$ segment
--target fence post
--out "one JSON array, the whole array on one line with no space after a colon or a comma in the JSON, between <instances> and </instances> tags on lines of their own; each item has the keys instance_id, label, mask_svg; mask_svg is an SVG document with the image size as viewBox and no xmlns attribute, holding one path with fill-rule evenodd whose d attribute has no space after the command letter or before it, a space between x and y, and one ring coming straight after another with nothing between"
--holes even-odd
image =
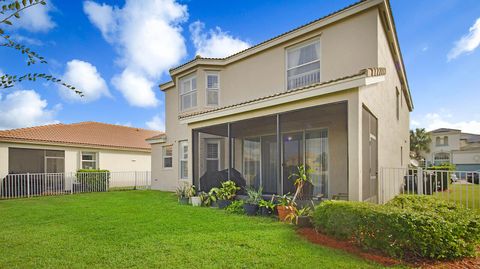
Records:
<instances>
[{"instance_id":1,"label":"fence post","mask_svg":"<svg viewBox=\"0 0 480 269\"><path fill-rule=\"evenodd\" d=\"M424 194L424 190L423 189L424 185L423 170L420 166L417 170L417 194Z\"/></svg>"},{"instance_id":2,"label":"fence post","mask_svg":"<svg viewBox=\"0 0 480 269\"><path fill-rule=\"evenodd\" d=\"M71 174L74 172L70 172L70 178L69 176L70 180L70 194L73 194L73 182L74 176Z\"/></svg>"},{"instance_id":3,"label":"fence post","mask_svg":"<svg viewBox=\"0 0 480 269\"><path fill-rule=\"evenodd\" d=\"M27 173L27 197L30 197L30 173Z\"/></svg>"},{"instance_id":4,"label":"fence post","mask_svg":"<svg viewBox=\"0 0 480 269\"><path fill-rule=\"evenodd\" d=\"M137 171L133 172L135 173L135 177L134 175L135 181L134 186L134 190L136 190L137 184Z\"/></svg>"}]
</instances>

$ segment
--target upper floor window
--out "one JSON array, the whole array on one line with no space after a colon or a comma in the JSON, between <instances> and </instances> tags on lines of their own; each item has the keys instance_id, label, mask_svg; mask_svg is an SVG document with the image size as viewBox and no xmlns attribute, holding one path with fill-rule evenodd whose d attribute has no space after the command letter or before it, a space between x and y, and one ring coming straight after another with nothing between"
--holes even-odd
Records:
<instances>
[{"instance_id":1,"label":"upper floor window","mask_svg":"<svg viewBox=\"0 0 480 269\"><path fill-rule=\"evenodd\" d=\"M84 169L97 169L97 156L96 152L82 152L81 155L81 168Z\"/></svg>"},{"instance_id":2,"label":"upper floor window","mask_svg":"<svg viewBox=\"0 0 480 269\"><path fill-rule=\"evenodd\" d=\"M300 45L287 50L287 89L293 89L309 85L320 82L320 40L314 40Z\"/></svg>"},{"instance_id":3,"label":"upper floor window","mask_svg":"<svg viewBox=\"0 0 480 269\"><path fill-rule=\"evenodd\" d=\"M187 110L193 108L197 106L197 89L196 76L193 75L191 76L180 79L180 106L182 111Z\"/></svg>"},{"instance_id":4,"label":"upper floor window","mask_svg":"<svg viewBox=\"0 0 480 269\"><path fill-rule=\"evenodd\" d=\"M214 106L219 105L219 93L220 87L219 74L217 73L207 73L206 78L206 102L207 106Z\"/></svg>"},{"instance_id":5,"label":"upper floor window","mask_svg":"<svg viewBox=\"0 0 480 269\"><path fill-rule=\"evenodd\" d=\"M163 168L172 168L172 158L173 154L172 150L173 150L171 145L167 146L164 146L162 149L163 164Z\"/></svg>"},{"instance_id":6,"label":"upper floor window","mask_svg":"<svg viewBox=\"0 0 480 269\"><path fill-rule=\"evenodd\" d=\"M443 138L441 137L436 137L436 146L448 146L448 136L444 136Z\"/></svg>"}]
</instances>

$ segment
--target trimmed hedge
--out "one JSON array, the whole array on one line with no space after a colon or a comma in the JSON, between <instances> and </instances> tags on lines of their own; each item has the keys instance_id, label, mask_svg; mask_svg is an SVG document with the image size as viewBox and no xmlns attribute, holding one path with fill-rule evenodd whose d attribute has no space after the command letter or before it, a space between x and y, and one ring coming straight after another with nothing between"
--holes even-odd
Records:
<instances>
[{"instance_id":1,"label":"trimmed hedge","mask_svg":"<svg viewBox=\"0 0 480 269\"><path fill-rule=\"evenodd\" d=\"M359 245L365 248L378 250L388 255L401 258L406 257L419 257L433 259L452 259L476 255L476 246L480 243L480 217L473 212L455 204L440 200L436 198L418 195L401 195L385 205L377 205L363 202L329 201L323 202L315 209L313 221L317 230L341 239L353 240Z\"/></svg>"},{"instance_id":2,"label":"trimmed hedge","mask_svg":"<svg viewBox=\"0 0 480 269\"><path fill-rule=\"evenodd\" d=\"M110 170L81 169L76 172L76 180L79 185L77 190L73 190L79 192L103 192L108 190L109 183L110 177Z\"/></svg>"}]
</instances>

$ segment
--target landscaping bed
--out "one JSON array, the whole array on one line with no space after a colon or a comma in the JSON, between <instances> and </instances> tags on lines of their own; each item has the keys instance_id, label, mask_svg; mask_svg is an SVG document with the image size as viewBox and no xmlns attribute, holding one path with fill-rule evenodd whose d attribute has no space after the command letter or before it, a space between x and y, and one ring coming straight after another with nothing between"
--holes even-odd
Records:
<instances>
[{"instance_id":1,"label":"landscaping bed","mask_svg":"<svg viewBox=\"0 0 480 269\"><path fill-rule=\"evenodd\" d=\"M454 203L450 203L430 196L412 195L401 195L384 205L377 205L359 202L329 201L323 203L316 208L313 218L316 229L320 232L342 240L347 240L364 249L378 251L388 256L398 258L408 262L418 262L430 264L434 261L442 261L461 260L465 258L475 257L478 253L478 248L480 241L480 216L473 211Z\"/></svg>"}]
</instances>

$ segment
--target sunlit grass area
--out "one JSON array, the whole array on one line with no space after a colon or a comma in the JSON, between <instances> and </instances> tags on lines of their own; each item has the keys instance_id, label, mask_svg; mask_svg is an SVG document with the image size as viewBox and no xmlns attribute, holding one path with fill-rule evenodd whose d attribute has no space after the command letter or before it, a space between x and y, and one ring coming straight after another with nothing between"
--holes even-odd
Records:
<instances>
[{"instance_id":1,"label":"sunlit grass area","mask_svg":"<svg viewBox=\"0 0 480 269\"><path fill-rule=\"evenodd\" d=\"M0 201L0 268L260 268L382 268L380 266L343 252L315 245L298 236L293 227L279 222L274 219L230 214L218 209L179 205L172 193L149 191L123 191L121 192L97 193Z\"/></svg>"}]
</instances>

